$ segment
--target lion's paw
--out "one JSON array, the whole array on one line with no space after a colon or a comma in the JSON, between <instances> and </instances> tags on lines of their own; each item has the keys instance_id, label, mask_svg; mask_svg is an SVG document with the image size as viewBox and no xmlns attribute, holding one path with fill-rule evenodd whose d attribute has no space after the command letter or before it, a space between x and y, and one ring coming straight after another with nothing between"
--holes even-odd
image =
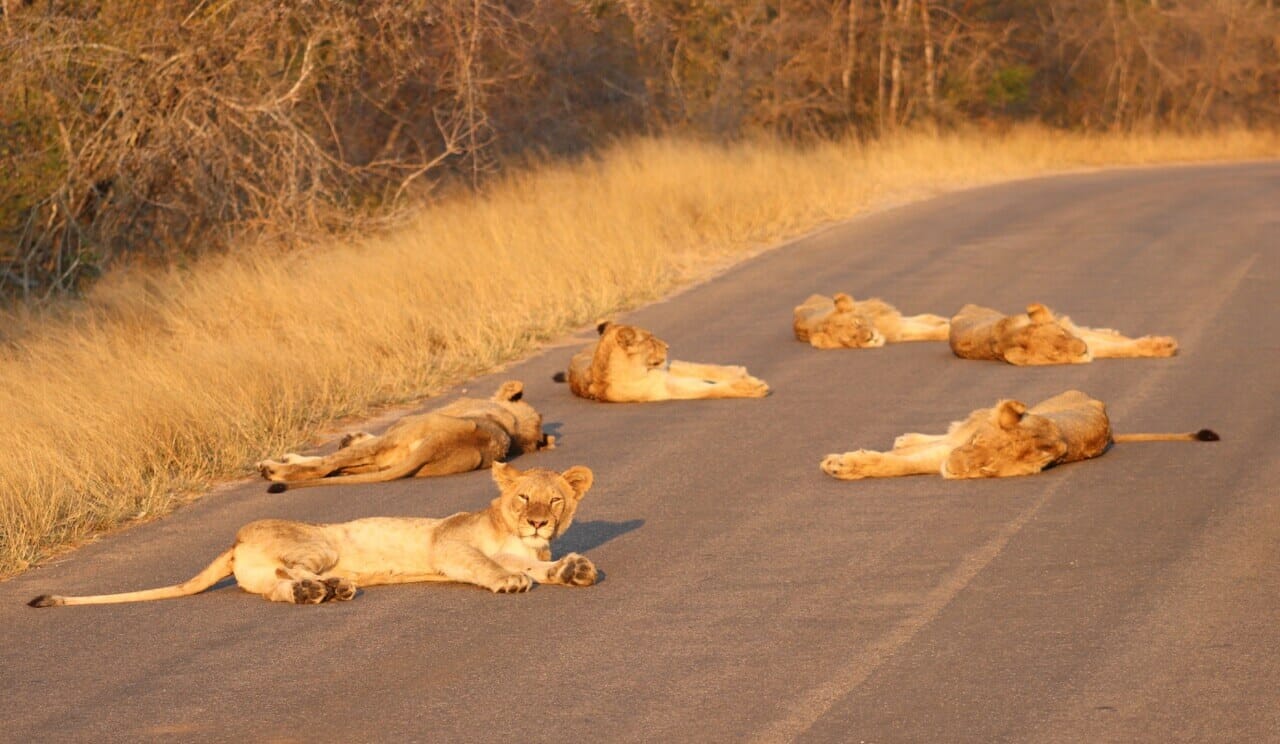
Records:
<instances>
[{"instance_id":1,"label":"lion's paw","mask_svg":"<svg viewBox=\"0 0 1280 744\"><path fill-rule=\"evenodd\" d=\"M302 579L294 582L293 587L293 603L298 604L317 604L322 602L326 597L326 586L320 582L310 579Z\"/></svg>"},{"instance_id":2,"label":"lion's paw","mask_svg":"<svg viewBox=\"0 0 1280 744\"><path fill-rule=\"evenodd\" d=\"M272 481L278 481L283 480L283 476L282 471L287 468L287 464L273 460L264 460L257 463L256 467L263 478Z\"/></svg>"},{"instance_id":3,"label":"lion's paw","mask_svg":"<svg viewBox=\"0 0 1280 744\"><path fill-rule=\"evenodd\" d=\"M332 600L343 601L348 601L354 598L356 594L356 586L348 580L336 577L331 577L324 580L325 594L324 601Z\"/></svg>"},{"instance_id":4,"label":"lion's paw","mask_svg":"<svg viewBox=\"0 0 1280 744\"><path fill-rule=\"evenodd\" d=\"M533 582L529 577L523 574L509 574L493 584L490 588L494 593L517 593L526 592L531 589Z\"/></svg>"},{"instance_id":5,"label":"lion's paw","mask_svg":"<svg viewBox=\"0 0 1280 744\"><path fill-rule=\"evenodd\" d=\"M361 431L347 433L341 439L339 443L339 449L343 449L363 441L374 438L374 435Z\"/></svg>"},{"instance_id":6,"label":"lion's paw","mask_svg":"<svg viewBox=\"0 0 1280 744\"><path fill-rule=\"evenodd\" d=\"M733 382L734 391L745 397L766 397L770 391L768 384L762 380L751 376L747 376Z\"/></svg>"},{"instance_id":7,"label":"lion's paw","mask_svg":"<svg viewBox=\"0 0 1280 744\"><path fill-rule=\"evenodd\" d=\"M862 451L840 454L829 454L821 462L821 469L830 476L840 479L850 480L859 479L866 477L859 467L861 460L858 456Z\"/></svg>"},{"instance_id":8,"label":"lion's paw","mask_svg":"<svg viewBox=\"0 0 1280 744\"><path fill-rule=\"evenodd\" d=\"M1141 347L1145 353L1159 357L1167 357L1174 356L1178 350L1178 346L1177 342L1174 338L1166 336L1149 336L1140 339Z\"/></svg>"},{"instance_id":9,"label":"lion's paw","mask_svg":"<svg viewBox=\"0 0 1280 744\"><path fill-rule=\"evenodd\" d=\"M561 558L552 569L551 573L560 583L583 587L591 586L597 581L598 573L593 563L587 558L575 553L571 553Z\"/></svg>"}]
</instances>

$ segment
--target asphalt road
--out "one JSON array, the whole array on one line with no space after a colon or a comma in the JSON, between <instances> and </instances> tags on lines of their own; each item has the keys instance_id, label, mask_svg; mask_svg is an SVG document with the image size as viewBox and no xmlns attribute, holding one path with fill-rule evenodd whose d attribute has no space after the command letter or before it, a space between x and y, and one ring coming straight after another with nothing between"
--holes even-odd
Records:
<instances>
[{"instance_id":1,"label":"asphalt road","mask_svg":"<svg viewBox=\"0 0 1280 744\"><path fill-rule=\"evenodd\" d=\"M266 516L333 522L370 515L440 515L484 506L495 493L487 472L369 487L310 489L269 496L259 481L220 491L168 518L114 535L0 585L0 741L367 741L1259 742L1280 740L1280 466L1277 370L1280 363L1280 163L1117 171L1035 180L960 193L866 217L765 254L673 299L625 316L670 341L675 359L744 364L775 389L768 399L619 405L583 402L549 379L577 348L559 347L468 388L486 393L497 379L520 378L561 439L559 449L518 459L519 467L592 466L597 481L556 552L580 551L595 559L605 579L589 590L542 586L525 595L496 595L471 587L428 584L369 588L351 602L302 607L264 602L225 583L195 598L128 605L30 609L23 603L38 592L99 593L164 585L189 578L228 545L239 524ZM959 483L926 476L842 483L818 471L823 454L861 447L884 448L904 430L929 431L1003 396L1035 401L1073 386L1107 402L1116 431L1217 429L1221 443L1121 444L1099 459L1024 478ZM950 313L969 301L1009 310L1040 300L1085 324L1177 336L1183 352L1170 360L1106 360L1076 367L1023 368L952 358L945 344L908 344L863 351L818 351L791 339L790 308L810 293L840 291L888 299L906 312Z\"/></svg>"}]
</instances>

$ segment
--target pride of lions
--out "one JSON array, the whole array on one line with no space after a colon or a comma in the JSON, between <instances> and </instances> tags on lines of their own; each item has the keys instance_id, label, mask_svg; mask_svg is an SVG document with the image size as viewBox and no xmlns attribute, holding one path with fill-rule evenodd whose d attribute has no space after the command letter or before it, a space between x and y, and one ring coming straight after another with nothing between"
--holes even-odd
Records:
<instances>
[{"instance_id":1,"label":"pride of lions","mask_svg":"<svg viewBox=\"0 0 1280 744\"><path fill-rule=\"evenodd\" d=\"M595 584L598 573L591 560L574 552L552 561L550 543L566 531L595 476L581 464L560 472L535 467L522 471L506 463L507 458L556 446L518 381L506 381L487 399L463 398L427 413L404 417L378 436L359 431L343 437L336 452L322 457L290 453L257 464L272 493L310 486L380 482L489 469L499 492L487 508L436 519L376 517L329 525L269 519L252 522L240 529L233 544L195 577L176 585L126 593L85 596L42 595L30 601L31 607L132 602L185 596L201 592L232 574L241 588L269 600L305 605L353 599L359 586L436 581L469 583L500 593L528 591L535 582L583 587ZM951 423L944 434L907 433L897 437L890 451L857 450L823 457L819 467L830 476L847 480L936 473L947 479L1030 475L1052 466L1100 456L1118 441L1217 441L1215 432L1113 434L1103 402L1073 389L1030 406L1010 398ZM929 314L906 316L880 298L859 301L839 292L831 297L815 294L794 308L794 337L819 349L872 348L905 341L947 341L957 357L1026 365L1079 364L1106 357L1168 357L1177 353L1177 341L1167 336L1127 337L1115 330L1086 328L1034 302L1022 313L1008 316L989 308L968 304L950 318ZM598 326L599 339L571 358L567 373L555 376L576 396L600 402L636 402L714 398L761 398L771 389L743 367L669 360L667 344L643 328L606 321Z\"/></svg>"}]
</instances>

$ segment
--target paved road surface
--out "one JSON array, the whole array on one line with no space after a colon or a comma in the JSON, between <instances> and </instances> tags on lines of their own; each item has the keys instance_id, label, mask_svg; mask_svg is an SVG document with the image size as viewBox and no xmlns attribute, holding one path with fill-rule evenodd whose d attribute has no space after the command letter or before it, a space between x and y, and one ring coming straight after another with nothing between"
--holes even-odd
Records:
<instances>
[{"instance_id":1,"label":"paved road surface","mask_svg":"<svg viewBox=\"0 0 1280 744\"><path fill-rule=\"evenodd\" d=\"M589 464L598 478L558 550L589 553L606 577L585 591L543 586L526 595L499 596L464 586L423 585L371 588L350 603L303 607L268 603L226 585L194 598L141 604L32 610L22 604L37 592L94 593L157 586L186 579L227 546L238 525L261 516L336 521L371 515L439 515L484 506L494 493L488 474L267 495L259 482L218 493L167 519L118 534L0 586L0 741L367 741L1258 742L1280 738L1280 423L1276 411L1280 358L1280 163L1109 172L1030 181L961 193L867 217L757 258L690 292L627 316L669 340L676 358L745 364L776 390L769 399L610 406L580 401L549 379L573 351L558 347L499 376L521 378L562 439L560 449L519 459L520 467ZM860 447L884 447L906 430L930 430L1005 395L1033 401L1073 386L1106 400L1117 431L1217 428L1220 444L1121 444L1103 458L1026 478L964 483L925 477L854 483L831 480L817 469L822 454ZM969 300L1013 310L1034 299L1069 312L1078 323L1176 335L1184 351L1173 360L1109 360L1077 367L1023 368L954 359L943 344L910 344L869 351L819 352L791 339L790 308L814 290L882 295L907 312L951 312ZM487 394L493 377L470 385Z\"/></svg>"}]
</instances>

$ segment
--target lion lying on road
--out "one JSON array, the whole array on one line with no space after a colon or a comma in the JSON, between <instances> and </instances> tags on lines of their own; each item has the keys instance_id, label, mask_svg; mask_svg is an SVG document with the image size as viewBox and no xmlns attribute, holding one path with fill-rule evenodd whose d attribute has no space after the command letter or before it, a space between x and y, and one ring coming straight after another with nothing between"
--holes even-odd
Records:
<instances>
[{"instance_id":1,"label":"lion lying on road","mask_svg":"<svg viewBox=\"0 0 1280 744\"><path fill-rule=\"evenodd\" d=\"M965 306L951 319L949 340L953 352L962 359L1003 360L1015 365L1086 364L1096 358L1168 357L1176 354L1178 347L1175 338L1164 336L1144 336L1136 339L1127 337L1112 329L1094 329L1075 325L1067 316L1057 315L1041 304L1033 303L1027 307L1027 313L1006 316L992 309L970 304Z\"/></svg>"},{"instance_id":2,"label":"lion lying on road","mask_svg":"<svg viewBox=\"0 0 1280 744\"><path fill-rule=\"evenodd\" d=\"M276 492L308 486L384 482L411 475L418 477L442 475L487 468L511 455L554 446L554 439L543 434L541 416L523 398L523 385L518 381L506 381L489 400L463 398L431 412L403 417L380 436L359 432L345 435L337 452L326 456L304 456L289 452L279 460L263 460L257 466L264 479L275 481L269 490Z\"/></svg>"},{"instance_id":3,"label":"lion lying on road","mask_svg":"<svg viewBox=\"0 0 1280 744\"><path fill-rule=\"evenodd\" d=\"M1073 389L1048 399L1031 408L1016 400L1002 400L993 407L976 410L965 419L951 423L945 435L910 433L898 437L891 452L863 450L828 455L821 463L822 470L833 477L846 480L931 473L939 473L945 478L1003 477L1038 473L1049 466L1097 457L1107 450L1112 442L1139 441L1217 441L1217 434L1207 429L1192 433L1113 435L1103 403Z\"/></svg>"},{"instance_id":4,"label":"lion lying on road","mask_svg":"<svg viewBox=\"0 0 1280 744\"><path fill-rule=\"evenodd\" d=\"M949 321L941 316L929 314L904 316L895 308L879 298L857 301L847 294L838 293L831 297L815 293L794 309L793 329L797 339L820 349L881 347L886 343L925 340L944 340L948 339Z\"/></svg>"},{"instance_id":5,"label":"lion lying on road","mask_svg":"<svg viewBox=\"0 0 1280 744\"><path fill-rule=\"evenodd\" d=\"M241 588L273 601L309 604L354 598L358 586L429 581L451 581L475 584L495 592L524 592L535 582L580 586L594 585L598 572L590 560L573 552L552 563L548 543L568 529L581 499L593 483L592 471L577 465L561 473L543 469L521 470L496 462L491 473L501 492L484 511L458 513L442 519L406 518L370 518L335 524L315 524L282 520L259 520L246 525L238 532L234 545L191 580L173 586L126 593L89 596L40 596L28 602L32 607L133 602L186 596L201 592L232 573Z\"/></svg>"},{"instance_id":6,"label":"lion lying on road","mask_svg":"<svg viewBox=\"0 0 1280 744\"><path fill-rule=\"evenodd\" d=\"M668 345L646 330L633 326L604 322L598 328L600 340L572 357L567 378L572 393L587 399L612 402L631 402L685 399L763 397L769 393L769 387L765 382L749 375L744 367L671 361L667 359ZM566 376L558 374L555 379L564 382Z\"/></svg>"}]
</instances>

